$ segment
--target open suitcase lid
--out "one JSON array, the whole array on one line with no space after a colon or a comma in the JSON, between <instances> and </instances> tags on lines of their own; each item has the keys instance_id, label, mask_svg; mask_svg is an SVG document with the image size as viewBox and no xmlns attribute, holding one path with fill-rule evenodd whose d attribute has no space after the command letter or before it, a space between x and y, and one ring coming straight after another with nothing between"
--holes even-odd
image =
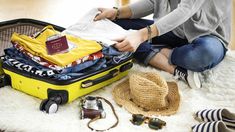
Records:
<instances>
[{"instance_id":1,"label":"open suitcase lid","mask_svg":"<svg viewBox=\"0 0 235 132\"><path fill-rule=\"evenodd\" d=\"M22 18L23 19L18 19L1 22L0 23L0 56L3 56L4 54L4 49L11 47L12 47L11 42L10 44L11 36L14 32L16 32L21 34L30 35L31 35L39 31L48 25L52 25L54 28L56 30L61 32L61 31L65 30L65 28L52 24L45 22L44 22L37 20ZM60 85L66 85L80 80L97 74L108 70L111 69L128 61L131 60L132 56L131 56L126 59L115 65L109 66L108 67L77 78L73 78L68 80L59 80L51 78L44 78L40 76L34 75L36 74L31 74L27 72L16 69L18 68L11 67L5 64L3 64L3 68L13 72L27 77L32 78L43 81L53 84ZM132 62L131 64L125 65L125 67L130 68L132 67ZM116 74L111 72L110 71L110 75L108 76L112 76L111 74Z\"/></svg>"},{"instance_id":2,"label":"open suitcase lid","mask_svg":"<svg viewBox=\"0 0 235 132\"><path fill-rule=\"evenodd\" d=\"M52 24L45 22L44 22L37 20L23 18L21 19L17 19L6 21L0 22L0 56L2 56L4 52L3 53L4 49L8 48L12 46L13 45L9 44L11 37L11 35L15 32L22 34L31 35L34 33L39 31L44 27L48 25L52 25L55 29L56 30L61 32L61 31L65 30L65 28Z\"/></svg>"}]
</instances>

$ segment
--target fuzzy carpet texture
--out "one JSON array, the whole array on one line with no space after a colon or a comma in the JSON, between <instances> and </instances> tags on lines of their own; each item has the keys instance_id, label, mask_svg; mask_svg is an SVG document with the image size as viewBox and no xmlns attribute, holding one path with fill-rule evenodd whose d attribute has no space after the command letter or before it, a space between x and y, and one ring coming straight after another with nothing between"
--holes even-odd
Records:
<instances>
[{"instance_id":1,"label":"fuzzy carpet texture","mask_svg":"<svg viewBox=\"0 0 235 132\"><path fill-rule=\"evenodd\" d=\"M233 112L235 112L235 61L235 52L229 51L223 61L217 66L211 70L204 72L202 76L203 82L203 87L200 89L190 89L183 81L178 81L179 90L181 97L180 107L177 113L171 116L159 116L157 117L163 120L168 124L158 132L189 132L192 126L199 123L193 117L193 115L196 111L208 108L212 109L215 108L226 108ZM85 124L89 121L88 119L82 120L79 119L79 99L76 100L69 104L61 106L56 114L47 114L39 111L39 107L41 100L27 95L21 92L15 90L8 86L7 86L0 89L0 129L8 131L37 132L63 132L67 131L72 132L84 131L82 132L90 131ZM99 95L111 101L115 108L120 120L118 126L109 131L129 132L134 131L139 132L146 131L154 131L149 129L147 123L140 126L135 126L129 121L131 118L131 114L127 112L124 108L119 107L114 101L111 92L115 85L124 79L121 80L90 94L93 95ZM110 108L103 103L107 115L105 119L101 119L91 125L100 129L109 127L115 120ZM131 69L129 74L141 71L147 72L145 71L160 73L167 80L173 80L172 75L162 71L149 67L145 67L135 64L133 68Z\"/></svg>"}]
</instances>

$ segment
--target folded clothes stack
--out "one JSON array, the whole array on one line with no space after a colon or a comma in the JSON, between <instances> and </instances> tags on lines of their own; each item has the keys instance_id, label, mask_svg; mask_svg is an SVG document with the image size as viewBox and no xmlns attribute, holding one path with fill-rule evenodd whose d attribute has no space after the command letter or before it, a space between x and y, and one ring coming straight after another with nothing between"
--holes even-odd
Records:
<instances>
[{"instance_id":1,"label":"folded clothes stack","mask_svg":"<svg viewBox=\"0 0 235 132\"><path fill-rule=\"evenodd\" d=\"M30 36L25 35L23 34L13 33L11 40L12 47L4 50L5 54L2 58L7 65L11 66L29 73L43 77L47 77L56 79L61 80L66 80L77 77L81 76L89 72L93 72L103 68L107 67L107 65L115 64L119 63L126 58L130 57L131 53L123 53L118 51L111 46L104 46L97 42L93 40L88 40L77 37L71 35L63 34L55 30L51 25L47 26L39 32ZM68 49L64 52L53 54L49 54L46 43L47 43L47 38L57 34L61 34L66 36L68 47Z\"/></svg>"}]
</instances>

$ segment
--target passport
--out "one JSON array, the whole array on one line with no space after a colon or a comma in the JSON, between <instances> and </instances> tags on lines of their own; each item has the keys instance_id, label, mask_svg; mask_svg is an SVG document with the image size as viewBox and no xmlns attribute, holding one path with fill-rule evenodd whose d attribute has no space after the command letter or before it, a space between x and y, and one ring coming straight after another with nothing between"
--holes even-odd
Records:
<instances>
[{"instance_id":1,"label":"passport","mask_svg":"<svg viewBox=\"0 0 235 132\"><path fill-rule=\"evenodd\" d=\"M49 39L46 41L46 45L47 51L49 55L53 55L54 54L67 52L69 47L68 48L68 43L66 37L67 36L56 36L58 37L53 36L53 39Z\"/></svg>"}]
</instances>

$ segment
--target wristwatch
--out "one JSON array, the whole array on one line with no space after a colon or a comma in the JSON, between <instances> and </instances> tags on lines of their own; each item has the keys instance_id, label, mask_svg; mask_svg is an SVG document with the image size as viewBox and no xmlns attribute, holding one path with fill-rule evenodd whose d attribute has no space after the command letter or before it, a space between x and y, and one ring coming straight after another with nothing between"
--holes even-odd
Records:
<instances>
[{"instance_id":1,"label":"wristwatch","mask_svg":"<svg viewBox=\"0 0 235 132\"><path fill-rule=\"evenodd\" d=\"M117 20L120 14L120 11L118 7L113 7L113 10L114 8L117 12L117 13L114 20Z\"/></svg>"},{"instance_id":2,"label":"wristwatch","mask_svg":"<svg viewBox=\"0 0 235 132\"><path fill-rule=\"evenodd\" d=\"M151 37L152 31L150 26L149 25L145 28L147 28L148 36L147 40L150 44L152 40Z\"/></svg>"}]
</instances>

